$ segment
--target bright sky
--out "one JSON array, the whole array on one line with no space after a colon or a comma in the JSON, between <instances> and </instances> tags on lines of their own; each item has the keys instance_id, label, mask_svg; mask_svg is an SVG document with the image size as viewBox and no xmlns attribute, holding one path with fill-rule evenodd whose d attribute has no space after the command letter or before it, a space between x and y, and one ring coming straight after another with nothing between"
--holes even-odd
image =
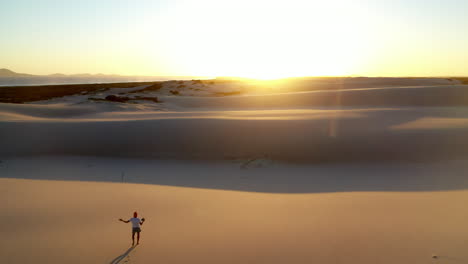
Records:
<instances>
[{"instance_id":1,"label":"bright sky","mask_svg":"<svg viewBox=\"0 0 468 264\"><path fill-rule=\"evenodd\" d=\"M260 78L275 78L295 76L354 75L373 76L443 76L468 75L468 0L460 0L263 0L40 0L0 0L0 68L8 68L15 71L37 74L64 73L111 73L127 75L149 75L234 76Z\"/></svg>"}]
</instances>

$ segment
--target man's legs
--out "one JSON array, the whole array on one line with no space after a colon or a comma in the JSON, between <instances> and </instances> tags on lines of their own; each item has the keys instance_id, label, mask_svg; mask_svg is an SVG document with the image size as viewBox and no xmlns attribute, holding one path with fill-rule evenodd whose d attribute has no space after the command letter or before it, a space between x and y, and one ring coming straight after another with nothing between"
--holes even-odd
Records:
<instances>
[{"instance_id":1,"label":"man's legs","mask_svg":"<svg viewBox=\"0 0 468 264\"><path fill-rule=\"evenodd\" d=\"M135 233L133 230L132 235L132 247L134 244L134 239ZM139 233L138 236L139 238Z\"/></svg>"},{"instance_id":2,"label":"man's legs","mask_svg":"<svg viewBox=\"0 0 468 264\"><path fill-rule=\"evenodd\" d=\"M137 232L137 246L139 244L140 236L140 232Z\"/></svg>"}]
</instances>

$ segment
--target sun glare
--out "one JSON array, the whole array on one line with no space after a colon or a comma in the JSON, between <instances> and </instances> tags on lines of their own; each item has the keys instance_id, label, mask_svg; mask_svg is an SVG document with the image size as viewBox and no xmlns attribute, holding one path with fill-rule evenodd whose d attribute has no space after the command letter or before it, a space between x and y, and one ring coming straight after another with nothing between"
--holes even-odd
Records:
<instances>
[{"instance_id":1,"label":"sun glare","mask_svg":"<svg viewBox=\"0 0 468 264\"><path fill-rule=\"evenodd\" d=\"M345 75L353 73L369 49L365 44L365 27L359 19L349 17L353 6L340 8L341 12L324 1L296 1L288 2L288 8L278 2L267 1L238 1L229 5L212 0L203 0L177 9L178 15L171 14L172 17L177 17L170 30L166 49L173 61L177 61L178 70L201 76L232 76L262 79L274 79L299 76Z\"/></svg>"}]
</instances>

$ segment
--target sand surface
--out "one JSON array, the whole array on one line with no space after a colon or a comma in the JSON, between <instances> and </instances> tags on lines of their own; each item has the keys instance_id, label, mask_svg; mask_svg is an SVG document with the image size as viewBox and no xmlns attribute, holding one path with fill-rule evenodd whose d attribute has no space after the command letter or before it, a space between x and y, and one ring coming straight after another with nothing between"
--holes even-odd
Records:
<instances>
[{"instance_id":1,"label":"sand surface","mask_svg":"<svg viewBox=\"0 0 468 264\"><path fill-rule=\"evenodd\" d=\"M237 87L232 83L169 82L158 91L144 91L145 87L115 88L92 94L80 94L25 104L0 104L0 259L6 263L348 263L370 264L381 263L467 263L468 212L465 208L468 201L468 86L444 79L356 79L304 83L300 80L288 91L280 87L227 96L219 96L244 91L248 86ZM148 221L143 225L142 244L130 249L130 225L117 222L118 218L129 218L135 209ZM90 99L120 93L124 96L157 96L162 102L140 101L121 103ZM171 90L182 85L181 96L172 95ZM328 89L316 90L321 85Z\"/></svg>"},{"instance_id":2,"label":"sand surface","mask_svg":"<svg viewBox=\"0 0 468 264\"><path fill-rule=\"evenodd\" d=\"M417 192L357 192L290 194L257 193L154 185L0 179L2 205L0 253L5 263L316 263L415 263L466 263L468 256L466 249L466 238L468 234L466 227L468 193L463 191ZM130 247L130 226L117 221L119 217L128 218L133 210L137 210L148 220L143 226L141 243L127 255L120 258ZM437 261L431 258L433 254L440 256Z\"/></svg>"}]
</instances>

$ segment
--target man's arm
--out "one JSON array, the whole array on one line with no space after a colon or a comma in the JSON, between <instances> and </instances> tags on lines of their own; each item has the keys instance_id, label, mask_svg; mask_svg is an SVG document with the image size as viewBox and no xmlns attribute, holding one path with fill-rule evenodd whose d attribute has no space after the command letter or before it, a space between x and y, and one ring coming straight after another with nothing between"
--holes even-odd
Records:
<instances>
[{"instance_id":1,"label":"man's arm","mask_svg":"<svg viewBox=\"0 0 468 264\"><path fill-rule=\"evenodd\" d=\"M140 226L141 224L142 226L145 221L145 218L142 218L140 222Z\"/></svg>"},{"instance_id":2,"label":"man's arm","mask_svg":"<svg viewBox=\"0 0 468 264\"><path fill-rule=\"evenodd\" d=\"M131 221L126 220L128 221L122 220L124 219L120 219L118 220L125 223L129 223Z\"/></svg>"}]
</instances>

